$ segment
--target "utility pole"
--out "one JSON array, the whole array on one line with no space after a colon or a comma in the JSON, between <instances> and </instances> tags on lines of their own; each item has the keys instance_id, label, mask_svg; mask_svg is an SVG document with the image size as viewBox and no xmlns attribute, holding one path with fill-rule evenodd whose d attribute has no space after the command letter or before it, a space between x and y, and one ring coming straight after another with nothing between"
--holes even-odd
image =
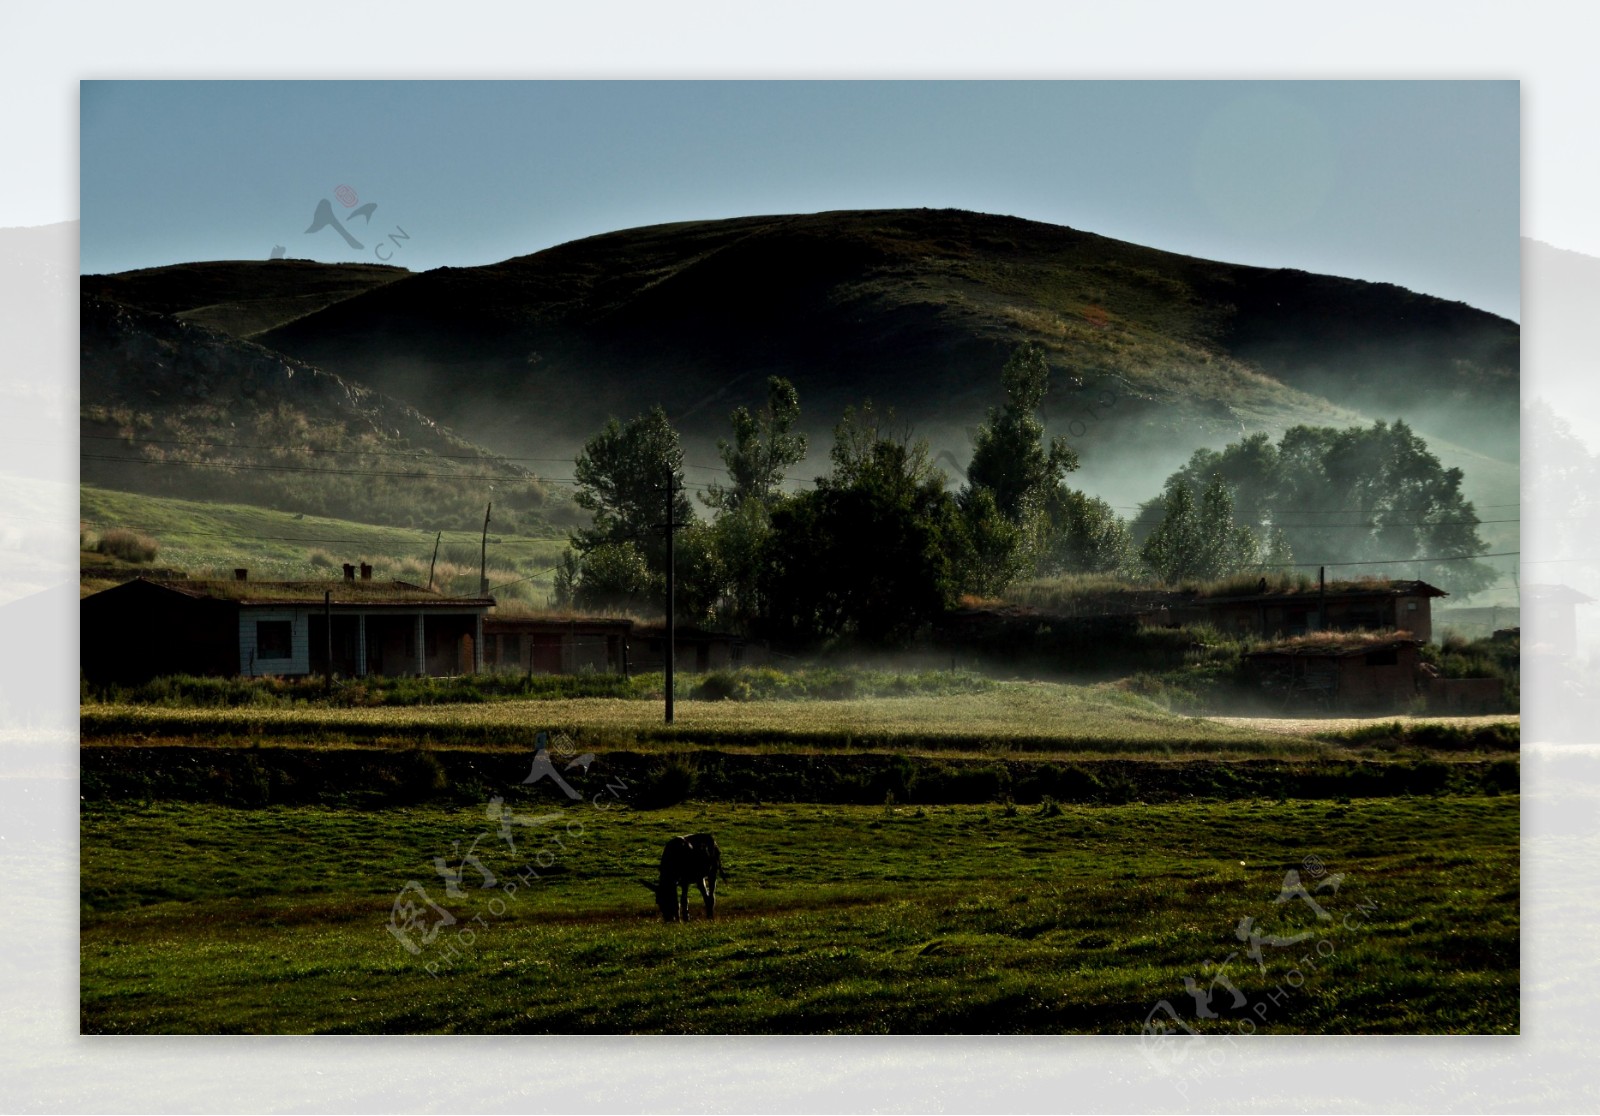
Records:
<instances>
[{"instance_id":1,"label":"utility pole","mask_svg":"<svg viewBox=\"0 0 1600 1116\"><path fill-rule=\"evenodd\" d=\"M486 507L481 549L480 582L480 597L487 597L489 588L486 570L487 529L490 521L490 512L492 508L492 501Z\"/></svg>"},{"instance_id":2,"label":"utility pole","mask_svg":"<svg viewBox=\"0 0 1600 1116\"><path fill-rule=\"evenodd\" d=\"M1319 595L1318 630L1326 630L1326 593L1325 566L1319 566Z\"/></svg>"},{"instance_id":3,"label":"utility pole","mask_svg":"<svg viewBox=\"0 0 1600 1116\"><path fill-rule=\"evenodd\" d=\"M430 592L433 588L434 578L434 573L439 546L442 539L442 531L436 534L436 541L432 558L430 561L430 571L427 588Z\"/></svg>"},{"instance_id":4,"label":"utility pole","mask_svg":"<svg viewBox=\"0 0 1600 1116\"><path fill-rule=\"evenodd\" d=\"M667 556L666 579L666 639L664 667L665 681L665 723L671 725L674 721L675 643L675 535L674 508L676 489L676 479L670 465L666 487L666 526Z\"/></svg>"},{"instance_id":5,"label":"utility pole","mask_svg":"<svg viewBox=\"0 0 1600 1116\"><path fill-rule=\"evenodd\" d=\"M325 625L326 647L325 676L325 690L331 694L333 673L332 652L333 646L331 616L331 590L325 590Z\"/></svg>"}]
</instances>

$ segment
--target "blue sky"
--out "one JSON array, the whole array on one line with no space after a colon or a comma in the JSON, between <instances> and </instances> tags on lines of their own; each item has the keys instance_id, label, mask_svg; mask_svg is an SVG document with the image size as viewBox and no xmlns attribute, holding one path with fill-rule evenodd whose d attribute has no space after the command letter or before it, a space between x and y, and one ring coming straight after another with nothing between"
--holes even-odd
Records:
<instances>
[{"instance_id":1,"label":"blue sky","mask_svg":"<svg viewBox=\"0 0 1600 1116\"><path fill-rule=\"evenodd\" d=\"M1508 82L98 82L81 84L81 266L86 274L200 259L264 259L279 245L290 255L327 261L388 260L415 270L492 262L613 229L681 220L853 208L954 207L1026 217L1207 258L1387 281L1519 319L1519 87ZM307 233L322 198L361 249L327 227ZM383 239L398 226L409 239Z\"/></svg>"}]
</instances>

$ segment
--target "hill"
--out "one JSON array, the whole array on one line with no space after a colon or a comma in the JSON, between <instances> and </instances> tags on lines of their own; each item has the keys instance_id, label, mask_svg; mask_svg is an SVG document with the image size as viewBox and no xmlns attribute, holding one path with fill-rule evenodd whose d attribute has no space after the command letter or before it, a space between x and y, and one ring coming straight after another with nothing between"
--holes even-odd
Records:
<instances>
[{"instance_id":1,"label":"hill","mask_svg":"<svg viewBox=\"0 0 1600 1116\"><path fill-rule=\"evenodd\" d=\"M421 412L356 383L252 343L169 315L112 303L85 293L81 301L81 473L83 481L131 491L250 503L285 511L435 530L481 523L485 502L498 503L497 525L537 531L551 495L531 472L454 435Z\"/></svg>"},{"instance_id":2,"label":"hill","mask_svg":"<svg viewBox=\"0 0 1600 1116\"><path fill-rule=\"evenodd\" d=\"M81 546L92 547L98 536L115 529L133 530L152 539L160 547L153 563L126 563L84 548L80 555L80 590L87 594L138 576L226 577L242 566L258 581L337 578L341 564L364 562L375 566L379 580L395 579L434 584L455 595L477 593L482 552L479 530L444 531L435 562L434 531L380 526L211 500L202 502L110 490L84 484L80 497ZM565 536L552 531L540 538L501 533L497 527L489 537L486 555L490 582L505 611L518 603L544 605L551 588L553 568L566 544Z\"/></svg>"},{"instance_id":3,"label":"hill","mask_svg":"<svg viewBox=\"0 0 1600 1116\"><path fill-rule=\"evenodd\" d=\"M686 222L603 234L487 266L426 271L288 261L214 262L83 278L86 296L217 328L389 398L415 404L477 447L549 461L553 477L609 415L631 416L659 401L685 436L690 463L707 465L733 405L760 403L766 375L787 375L799 389L813 456L792 474L801 479L822 470L832 426L845 406L872 397L928 436L953 475L969 460L969 432L999 398L998 369L1015 344L1032 339L1045 347L1055 373L1044 411L1049 433L1066 435L1083 456L1076 483L1130 512L1197 448L1302 423L1341 425L1404 417L1449 465L1465 468L1467 494L1484 506L1507 507L1517 492L1519 327L1493 315L1384 284L1201 260L1039 222L949 210L891 210ZM1514 525L1497 529L1494 550L1515 549ZM99 404L85 379L85 405Z\"/></svg>"},{"instance_id":4,"label":"hill","mask_svg":"<svg viewBox=\"0 0 1600 1116\"><path fill-rule=\"evenodd\" d=\"M325 264L307 260L277 259L264 261L222 261L163 266L110 275L84 276L81 282L82 294L166 314L246 339L351 297L411 274L402 267L371 264Z\"/></svg>"},{"instance_id":5,"label":"hill","mask_svg":"<svg viewBox=\"0 0 1600 1116\"><path fill-rule=\"evenodd\" d=\"M690 222L608 233L484 267L439 269L376 286L262 333L262 343L410 400L438 400L438 418L505 452L591 430L610 414L629 415L659 401L690 438L723 434L727 409L759 398L767 374L786 375L797 384L811 429L827 430L845 405L872 396L966 459L960 429L977 422L998 394L997 370L1012 347L1030 338L1046 346L1058 377L1048 413L1053 427L1079 435L1085 448L1142 439L1204 441L1301 422L1353 422L1359 413L1406 418L1434 432L1472 421L1475 445L1514 461L1519 327L1493 315L1388 285L1200 260L1038 222L950 210L891 210Z\"/></svg>"}]
</instances>

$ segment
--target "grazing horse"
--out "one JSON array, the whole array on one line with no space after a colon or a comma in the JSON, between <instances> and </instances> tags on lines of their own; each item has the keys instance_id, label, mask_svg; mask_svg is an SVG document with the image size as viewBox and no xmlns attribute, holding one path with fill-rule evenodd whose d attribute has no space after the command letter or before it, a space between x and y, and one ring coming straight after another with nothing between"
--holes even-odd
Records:
<instances>
[{"instance_id":1,"label":"grazing horse","mask_svg":"<svg viewBox=\"0 0 1600 1116\"><path fill-rule=\"evenodd\" d=\"M716 882L722 873L720 850L713 836L707 832L671 838L666 844L661 855L658 881L654 884L641 881L655 896L664 921L689 921L688 890L691 884L696 886L703 898L707 919L714 919Z\"/></svg>"}]
</instances>

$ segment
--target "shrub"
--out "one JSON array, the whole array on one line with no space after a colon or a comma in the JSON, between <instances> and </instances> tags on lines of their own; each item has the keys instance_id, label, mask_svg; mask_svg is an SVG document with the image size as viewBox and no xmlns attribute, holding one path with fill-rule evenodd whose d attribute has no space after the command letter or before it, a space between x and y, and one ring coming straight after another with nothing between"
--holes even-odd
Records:
<instances>
[{"instance_id":1,"label":"shrub","mask_svg":"<svg viewBox=\"0 0 1600 1116\"><path fill-rule=\"evenodd\" d=\"M639 790L638 805L647 809L660 809L678 804L689 798L697 786L699 774L696 764L678 757L674 757L656 765L647 774Z\"/></svg>"},{"instance_id":2,"label":"shrub","mask_svg":"<svg viewBox=\"0 0 1600 1116\"><path fill-rule=\"evenodd\" d=\"M394 780L390 795L395 802L412 803L425 801L443 793L449 786L448 776L438 759L431 753L420 748L413 748L397 755L393 772Z\"/></svg>"},{"instance_id":3,"label":"shrub","mask_svg":"<svg viewBox=\"0 0 1600 1116\"><path fill-rule=\"evenodd\" d=\"M1506 758L1491 762L1484 776L1486 787L1495 793L1514 793L1520 789L1520 765L1517 760Z\"/></svg>"},{"instance_id":4,"label":"shrub","mask_svg":"<svg viewBox=\"0 0 1600 1116\"><path fill-rule=\"evenodd\" d=\"M158 543L151 537L129 530L120 528L108 531L102 534L95 545L97 552L131 563L142 563L152 561L158 553Z\"/></svg>"},{"instance_id":5,"label":"shrub","mask_svg":"<svg viewBox=\"0 0 1600 1116\"><path fill-rule=\"evenodd\" d=\"M702 682L691 692L691 697L699 700L716 701L728 700L747 701L752 697L752 689L750 683L729 672L715 672L705 676Z\"/></svg>"}]
</instances>

